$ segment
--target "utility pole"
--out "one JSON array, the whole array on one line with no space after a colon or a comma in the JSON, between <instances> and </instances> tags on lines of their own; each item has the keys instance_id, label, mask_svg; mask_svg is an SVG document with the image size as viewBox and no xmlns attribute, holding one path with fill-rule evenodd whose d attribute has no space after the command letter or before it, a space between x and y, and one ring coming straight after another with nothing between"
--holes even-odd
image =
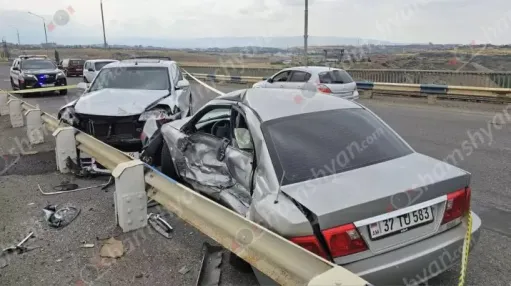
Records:
<instances>
[{"instance_id":1,"label":"utility pole","mask_svg":"<svg viewBox=\"0 0 511 286\"><path fill-rule=\"evenodd\" d=\"M17 33L18 46L20 46L20 40L19 31L17 27L11 26L9 27L11 27L15 29L16 29Z\"/></svg>"},{"instance_id":2,"label":"utility pole","mask_svg":"<svg viewBox=\"0 0 511 286\"><path fill-rule=\"evenodd\" d=\"M43 20L44 31L45 37L46 49L47 51L48 45L47 32L46 25L44 17L40 16L41 15L37 15L31 12L27 12L30 14L34 16L38 17Z\"/></svg>"},{"instance_id":3,"label":"utility pole","mask_svg":"<svg viewBox=\"0 0 511 286\"><path fill-rule=\"evenodd\" d=\"M305 66L308 66L308 0L305 0L305 9L304 13L305 18L304 23L304 62Z\"/></svg>"},{"instance_id":4,"label":"utility pole","mask_svg":"<svg viewBox=\"0 0 511 286\"><path fill-rule=\"evenodd\" d=\"M105 29L104 19L103 8L103 1L101 0L100 1L101 16L102 20L103 35L104 41L104 48L107 49L107 45Z\"/></svg>"}]
</instances>

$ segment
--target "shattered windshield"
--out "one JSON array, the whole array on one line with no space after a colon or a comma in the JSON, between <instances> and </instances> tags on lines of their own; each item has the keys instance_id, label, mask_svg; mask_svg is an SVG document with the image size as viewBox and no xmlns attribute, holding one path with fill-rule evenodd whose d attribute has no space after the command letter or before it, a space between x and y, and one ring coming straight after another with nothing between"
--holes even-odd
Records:
<instances>
[{"instance_id":1,"label":"shattered windshield","mask_svg":"<svg viewBox=\"0 0 511 286\"><path fill-rule=\"evenodd\" d=\"M134 66L132 67L119 67L102 69L92 84L90 91L95 91L108 88L123 89L159 90L170 90L170 80L167 67L138 67Z\"/></svg>"}]
</instances>

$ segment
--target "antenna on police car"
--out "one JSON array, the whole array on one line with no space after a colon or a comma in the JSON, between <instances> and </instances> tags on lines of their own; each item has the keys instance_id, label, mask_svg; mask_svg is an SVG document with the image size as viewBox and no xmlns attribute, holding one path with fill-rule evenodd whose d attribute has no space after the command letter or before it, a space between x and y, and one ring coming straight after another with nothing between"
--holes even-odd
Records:
<instances>
[{"instance_id":1,"label":"antenna on police car","mask_svg":"<svg viewBox=\"0 0 511 286\"><path fill-rule=\"evenodd\" d=\"M278 202L279 196L281 192L281 188L283 181L283 180L285 176L285 170L283 170L283 173L281 179L279 183L278 190L276 198L274 202L274 204L277 204Z\"/></svg>"}]
</instances>

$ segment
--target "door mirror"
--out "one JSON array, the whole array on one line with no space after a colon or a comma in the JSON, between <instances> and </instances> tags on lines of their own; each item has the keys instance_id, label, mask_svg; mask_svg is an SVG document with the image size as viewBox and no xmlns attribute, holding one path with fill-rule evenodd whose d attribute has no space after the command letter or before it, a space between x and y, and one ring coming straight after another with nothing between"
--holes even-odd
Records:
<instances>
[{"instance_id":1,"label":"door mirror","mask_svg":"<svg viewBox=\"0 0 511 286\"><path fill-rule=\"evenodd\" d=\"M90 83L81 82L77 84L77 88L81 89L86 90L90 87Z\"/></svg>"},{"instance_id":2,"label":"door mirror","mask_svg":"<svg viewBox=\"0 0 511 286\"><path fill-rule=\"evenodd\" d=\"M244 128L235 128L234 130L235 142L238 148L244 150L253 150L253 147L250 133L248 129Z\"/></svg>"},{"instance_id":3,"label":"door mirror","mask_svg":"<svg viewBox=\"0 0 511 286\"><path fill-rule=\"evenodd\" d=\"M60 63L60 65L57 65L58 69L63 69L63 67Z\"/></svg>"},{"instance_id":4,"label":"door mirror","mask_svg":"<svg viewBox=\"0 0 511 286\"><path fill-rule=\"evenodd\" d=\"M88 71L90 72L94 72L95 70L93 68L89 68Z\"/></svg>"},{"instance_id":5,"label":"door mirror","mask_svg":"<svg viewBox=\"0 0 511 286\"><path fill-rule=\"evenodd\" d=\"M267 82L272 83L274 82L273 78L269 78L268 77Z\"/></svg>"},{"instance_id":6,"label":"door mirror","mask_svg":"<svg viewBox=\"0 0 511 286\"><path fill-rule=\"evenodd\" d=\"M20 71L18 70L20 69L16 66L11 68L13 69L12 70Z\"/></svg>"},{"instance_id":7,"label":"door mirror","mask_svg":"<svg viewBox=\"0 0 511 286\"><path fill-rule=\"evenodd\" d=\"M175 89L178 90L185 88L189 86L189 82L186 80L181 80L177 82Z\"/></svg>"}]
</instances>

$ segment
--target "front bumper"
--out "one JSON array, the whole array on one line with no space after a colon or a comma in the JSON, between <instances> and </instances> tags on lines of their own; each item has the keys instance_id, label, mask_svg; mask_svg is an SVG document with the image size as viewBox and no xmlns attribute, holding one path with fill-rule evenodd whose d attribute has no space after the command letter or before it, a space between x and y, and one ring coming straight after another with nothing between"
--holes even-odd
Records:
<instances>
[{"instance_id":1,"label":"front bumper","mask_svg":"<svg viewBox=\"0 0 511 286\"><path fill-rule=\"evenodd\" d=\"M465 233L467 225L465 220L461 225L434 236L402 248L369 258L342 266L360 276L374 285L417 285L439 275L449 269L456 263L461 260ZM471 251L479 240L480 235L481 219L472 211L472 235L470 249Z\"/></svg>"},{"instance_id":2,"label":"front bumper","mask_svg":"<svg viewBox=\"0 0 511 286\"><path fill-rule=\"evenodd\" d=\"M48 82L47 82L43 80L39 80L35 77L25 77L23 80L22 84L24 89L31 89L52 87L61 86L65 86L67 85L67 81L65 77L60 78L56 78L55 80Z\"/></svg>"}]
</instances>

